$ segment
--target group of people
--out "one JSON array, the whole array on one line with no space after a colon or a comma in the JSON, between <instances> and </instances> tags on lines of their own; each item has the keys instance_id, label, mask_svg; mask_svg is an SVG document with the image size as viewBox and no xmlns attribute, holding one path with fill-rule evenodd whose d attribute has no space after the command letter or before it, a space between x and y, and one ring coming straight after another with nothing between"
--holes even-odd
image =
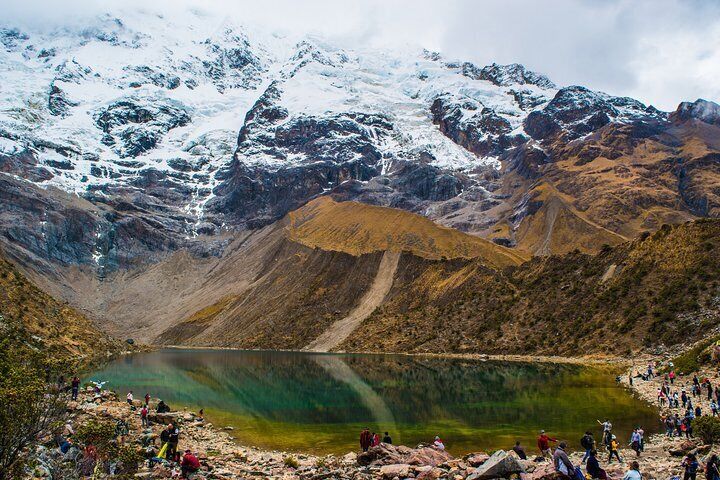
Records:
<instances>
[{"instance_id":1,"label":"group of people","mask_svg":"<svg viewBox=\"0 0 720 480\"><path fill-rule=\"evenodd\" d=\"M370 432L369 428L365 427L362 431L360 435L360 446L363 452L368 451L372 446L377 446L381 443L392 444L392 440L388 432L385 432L382 441L379 434L374 432Z\"/></svg>"}]
</instances>

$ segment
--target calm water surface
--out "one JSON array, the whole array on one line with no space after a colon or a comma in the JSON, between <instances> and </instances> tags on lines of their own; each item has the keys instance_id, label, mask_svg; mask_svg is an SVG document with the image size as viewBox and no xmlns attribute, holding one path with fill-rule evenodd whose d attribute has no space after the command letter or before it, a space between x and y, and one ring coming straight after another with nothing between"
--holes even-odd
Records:
<instances>
[{"instance_id":1,"label":"calm water surface","mask_svg":"<svg viewBox=\"0 0 720 480\"><path fill-rule=\"evenodd\" d=\"M648 433L657 431L658 423L656 411L618 386L610 370L572 365L490 362L384 355L337 355L304 353L201 350L163 350L122 357L89 376L88 380L108 381L107 387L122 395L132 389L137 399L148 393L167 402L174 409L205 409L207 419L217 426L234 426L232 434L240 443L264 448L322 453L344 453L357 448L359 430L365 426L379 432L389 431L395 443L414 445L440 435L452 453L458 455L472 451L511 447L516 439L521 440L528 451L534 451L537 431L544 428L551 436L567 440L574 449L585 430L590 429L598 436L600 431L596 419L610 418L622 443L635 425L642 425Z\"/></svg>"}]
</instances>

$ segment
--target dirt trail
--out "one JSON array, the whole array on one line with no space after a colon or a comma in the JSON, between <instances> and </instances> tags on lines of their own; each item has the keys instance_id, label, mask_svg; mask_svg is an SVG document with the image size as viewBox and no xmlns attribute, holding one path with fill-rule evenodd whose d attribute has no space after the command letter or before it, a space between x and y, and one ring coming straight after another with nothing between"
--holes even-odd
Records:
<instances>
[{"instance_id":1,"label":"dirt trail","mask_svg":"<svg viewBox=\"0 0 720 480\"><path fill-rule=\"evenodd\" d=\"M394 275L397 269L400 253L386 251L382 258L375 278L369 289L362 298L359 304L352 310L348 316L334 323L316 339L304 348L304 350L319 352L327 352L341 344L383 301L392 286Z\"/></svg>"}]
</instances>

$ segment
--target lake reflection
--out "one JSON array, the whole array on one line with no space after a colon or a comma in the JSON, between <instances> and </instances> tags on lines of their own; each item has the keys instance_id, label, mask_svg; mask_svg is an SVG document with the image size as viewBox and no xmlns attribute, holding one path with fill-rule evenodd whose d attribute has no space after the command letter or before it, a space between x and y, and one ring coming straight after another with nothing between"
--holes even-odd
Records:
<instances>
[{"instance_id":1,"label":"lake reflection","mask_svg":"<svg viewBox=\"0 0 720 480\"><path fill-rule=\"evenodd\" d=\"M658 430L657 412L615 384L614 375L607 370L570 365L472 361L387 355L337 355L279 352L255 352L212 350L163 350L123 357L91 375L87 379L109 381L108 386L122 395L131 388L138 399L147 392L168 402L173 409L204 408L209 420L217 426L233 425L233 435L240 443L266 448L324 453L343 453L356 449L359 430L365 426L379 432L389 431L395 443L414 445L440 435L454 454L511 447L516 439L521 440L529 452L535 451L535 438L540 428L576 447L586 428L599 433L596 419L611 418L621 443L636 425L642 425L648 433Z\"/></svg>"}]
</instances>

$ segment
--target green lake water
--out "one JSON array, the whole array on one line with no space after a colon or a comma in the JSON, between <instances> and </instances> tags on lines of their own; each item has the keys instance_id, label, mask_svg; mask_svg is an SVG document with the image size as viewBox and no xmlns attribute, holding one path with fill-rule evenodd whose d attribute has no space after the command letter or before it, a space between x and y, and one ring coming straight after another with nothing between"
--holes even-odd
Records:
<instances>
[{"instance_id":1,"label":"green lake water","mask_svg":"<svg viewBox=\"0 0 720 480\"><path fill-rule=\"evenodd\" d=\"M219 350L180 350L170 349L122 357L88 376L86 380L108 381L106 387L117 391L122 399L129 389L140 399L147 393L164 400L175 410L204 408L208 420L218 427L233 426L232 434L240 444L280 450L343 454L358 448L358 435L364 425L380 433L389 431L394 443L412 446L440 435L451 452L458 455L473 451L510 447L519 439L529 452L536 452L535 439L540 428L576 449L583 432L589 428L599 437L600 428L595 419L610 418L621 443L629 438L633 426L640 425L650 434L659 428L657 412L616 384L614 373L607 369L572 365L477 361L386 355L347 355Z\"/></svg>"}]
</instances>

